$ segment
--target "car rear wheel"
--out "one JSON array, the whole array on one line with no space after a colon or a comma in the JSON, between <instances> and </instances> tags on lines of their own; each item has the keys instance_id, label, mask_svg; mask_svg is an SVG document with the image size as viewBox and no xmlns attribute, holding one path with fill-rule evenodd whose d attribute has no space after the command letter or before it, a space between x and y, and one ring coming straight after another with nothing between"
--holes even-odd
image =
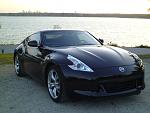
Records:
<instances>
[{"instance_id":1,"label":"car rear wheel","mask_svg":"<svg viewBox=\"0 0 150 113\"><path fill-rule=\"evenodd\" d=\"M63 76L60 70L56 67L53 67L49 69L47 80L48 91L52 100L55 102L61 102L65 101L67 96L66 97L65 85Z\"/></svg>"},{"instance_id":2,"label":"car rear wheel","mask_svg":"<svg viewBox=\"0 0 150 113\"><path fill-rule=\"evenodd\" d=\"M20 77L24 76L21 66L21 62L20 62L18 54L17 56L16 54L14 63L16 75Z\"/></svg>"}]
</instances>

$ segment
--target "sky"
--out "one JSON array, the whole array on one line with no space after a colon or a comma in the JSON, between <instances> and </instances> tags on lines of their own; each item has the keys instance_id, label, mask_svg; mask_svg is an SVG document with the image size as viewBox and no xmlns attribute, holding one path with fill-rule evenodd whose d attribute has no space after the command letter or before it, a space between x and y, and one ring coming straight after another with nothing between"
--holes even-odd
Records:
<instances>
[{"instance_id":1,"label":"sky","mask_svg":"<svg viewBox=\"0 0 150 113\"><path fill-rule=\"evenodd\" d=\"M44 12L48 12L53 13L51 12L62 13L102 13L148 13L148 8L150 8L150 0L0 0L0 13L6 13L11 12L9 13L17 12L28 11L37 12L35 11Z\"/></svg>"}]
</instances>

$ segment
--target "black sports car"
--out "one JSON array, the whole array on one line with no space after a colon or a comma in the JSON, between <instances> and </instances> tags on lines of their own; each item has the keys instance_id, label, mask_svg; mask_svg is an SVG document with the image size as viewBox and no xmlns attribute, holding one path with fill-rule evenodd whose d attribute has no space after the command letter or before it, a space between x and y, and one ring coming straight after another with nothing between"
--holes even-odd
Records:
<instances>
[{"instance_id":1,"label":"black sports car","mask_svg":"<svg viewBox=\"0 0 150 113\"><path fill-rule=\"evenodd\" d=\"M47 85L48 91L53 101L59 102L65 99L68 93L76 93L84 95L93 96L105 96L125 94L139 94L144 87L145 87L144 82L144 66L141 59L135 54L120 48L111 46L103 45L103 39L97 39L91 34L89 32L76 30L46 30L44 31L40 31L29 36L15 49L14 54L14 61L16 73L19 76L23 76L26 74L30 75L31 77L44 83Z\"/></svg>"}]
</instances>

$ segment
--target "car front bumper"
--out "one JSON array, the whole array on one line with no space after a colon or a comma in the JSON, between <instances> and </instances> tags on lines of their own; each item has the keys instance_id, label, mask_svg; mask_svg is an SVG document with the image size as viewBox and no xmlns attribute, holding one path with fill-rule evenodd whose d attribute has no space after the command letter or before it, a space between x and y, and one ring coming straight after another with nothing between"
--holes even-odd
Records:
<instances>
[{"instance_id":1,"label":"car front bumper","mask_svg":"<svg viewBox=\"0 0 150 113\"><path fill-rule=\"evenodd\" d=\"M64 76L65 76L65 81L67 89L79 94L91 96L109 96L114 95L133 94L137 94L141 92L145 87L144 78L144 69L138 68L136 66L132 66L128 67L127 71L124 73L116 71L109 71L104 69L102 71L97 70L92 73L88 72L74 71L67 67L63 66L62 68ZM110 69L112 70L112 68Z\"/></svg>"}]
</instances>

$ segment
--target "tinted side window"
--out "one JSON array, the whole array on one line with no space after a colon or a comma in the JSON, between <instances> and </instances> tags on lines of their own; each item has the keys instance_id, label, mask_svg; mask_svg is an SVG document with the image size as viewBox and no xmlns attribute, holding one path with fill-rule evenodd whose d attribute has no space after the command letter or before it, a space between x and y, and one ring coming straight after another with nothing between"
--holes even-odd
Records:
<instances>
[{"instance_id":1,"label":"tinted side window","mask_svg":"<svg viewBox=\"0 0 150 113\"><path fill-rule=\"evenodd\" d=\"M34 34L29 37L28 38L28 42L31 41L35 40L35 42L36 40L39 46L41 41L40 37L40 33L36 33Z\"/></svg>"}]
</instances>

